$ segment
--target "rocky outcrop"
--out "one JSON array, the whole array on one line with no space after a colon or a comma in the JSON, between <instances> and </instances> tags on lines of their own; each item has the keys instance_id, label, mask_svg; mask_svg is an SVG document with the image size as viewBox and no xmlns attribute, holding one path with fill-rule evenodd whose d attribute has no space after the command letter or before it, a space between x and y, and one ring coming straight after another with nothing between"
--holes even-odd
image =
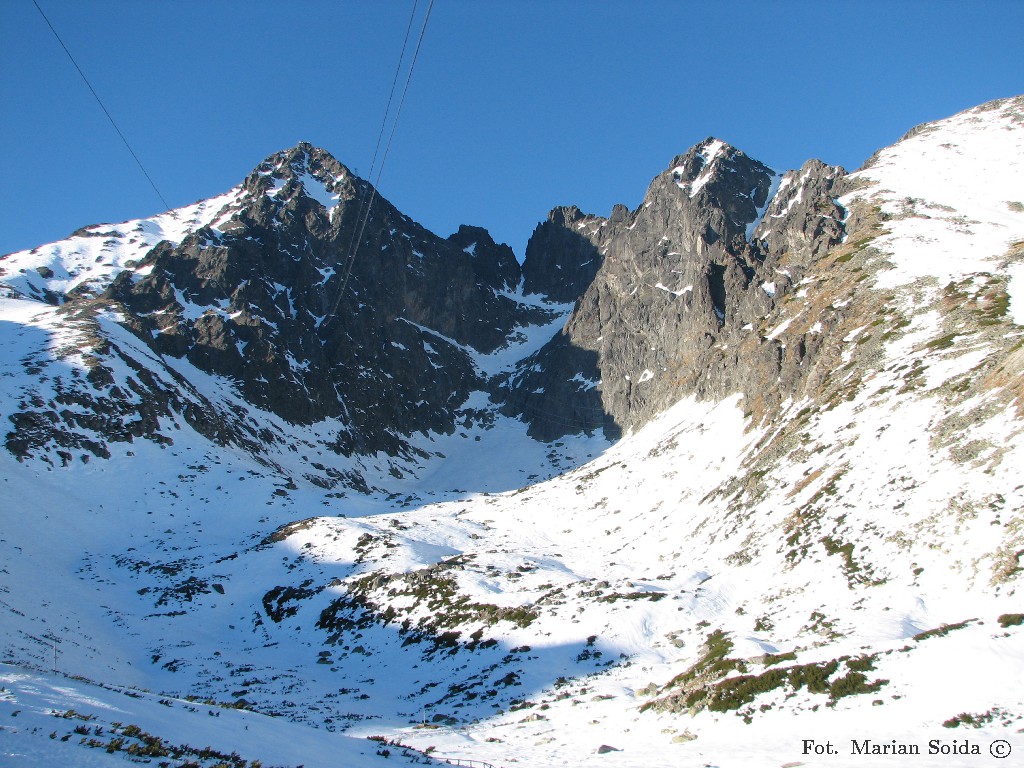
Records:
<instances>
[{"instance_id":1,"label":"rocky outcrop","mask_svg":"<svg viewBox=\"0 0 1024 768\"><path fill-rule=\"evenodd\" d=\"M488 287L496 291L515 291L521 279L521 268L512 250L508 245L495 243L485 228L462 225L457 232L448 237L448 242L473 257L471 262L478 284Z\"/></svg>"},{"instance_id":2,"label":"rocky outcrop","mask_svg":"<svg viewBox=\"0 0 1024 768\"><path fill-rule=\"evenodd\" d=\"M350 426L339 442L344 450L398 450L396 435L428 430L451 431L455 410L473 390L485 388L470 356L499 348L527 311L504 294L519 283L519 268L509 247L495 244L484 229L465 227L445 241L402 214L325 151L303 144L267 159L246 178L240 204L177 244L163 243L152 250L135 271L121 273L103 296L125 307L125 322L160 354L187 359L201 370L231 378L245 399L294 423L309 424L331 416L343 417Z\"/></svg>"},{"instance_id":3,"label":"rocky outcrop","mask_svg":"<svg viewBox=\"0 0 1024 768\"><path fill-rule=\"evenodd\" d=\"M556 302L572 302L582 295L593 280L603 261L602 245L609 233L606 229L609 221L600 217L583 213L576 206L555 208L550 212L546 221L538 225L528 243L523 266L524 292L528 294L542 294Z\"/></svg>"},{"instance_id":4,"label":"rocky outcrop","mask_svg":"<svg viewBox=\"0 0 1024 768\"><path fill-rule=\"evenodd\" d=\"M509 407L530 421L534 435L548 439L567 432L603 427L613 433L640 424L689 393L715 399L743 389L778 363L776 350L757 348L739 356L739 344L754 324L771 311L778 293L771 266L764 262L769 250L749 244L745 235L767 203L775 174L771 169L721 141L710 138L675 159L651 184L642 204L633 212L618 206L609 219L583 215L576 209L556 209L533 235L524 269L526 285L559 300L576 300L575 308L561 335L521 366L507 381Z\"/></svg>"},{"instance_id":5,"label":"rocky outcrop","mask_svg":"<svg viewBox=\"0 0 1024 768\"><path fill-rule=\"evenodd\" d=\"M836 198L848 192L845 169L837 166L829 166L816 159L807 161L799 170L787 172L783 177L776 193L752 236L752 241L768 260L773 260L786 271L779 273L791 283L798 282L807 266L829 249L841 243L845 231L843 223L846 213L836 202Z\"/></svg>"}]
</instances>

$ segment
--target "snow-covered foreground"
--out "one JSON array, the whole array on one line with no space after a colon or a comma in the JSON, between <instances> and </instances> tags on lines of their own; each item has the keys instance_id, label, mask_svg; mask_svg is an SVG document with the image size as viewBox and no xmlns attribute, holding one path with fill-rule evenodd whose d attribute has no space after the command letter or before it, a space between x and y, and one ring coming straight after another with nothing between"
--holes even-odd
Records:
<instances>
[{"instance_id":1,"label":"snow-covered foreground","mask_svg":"<svg viewBox=\"0 0 1024 768\"><path fill-rule=\"evenodd\" d=\"M73 710L103 723L134 724L169 743L206 746L270 764L366 765L358 738L379 734L440 755L510 764L643 766L653 764L857 764L849 739L919 744L924 754L913 764L944 765L949 757L926 755L929 739L983 745L997 738L1020 741L1022 690L1006 681L1024 679L1024 628L997 622L1013 603L943 567L941 553L917 576L865 541L856 556L875 583L854 583L840 555L821 549L797 568L785 564L780 525L791 510L767 503L751 512L757 523L712 519L706 496L736 474L766 433L748 430L733 401L712 405L687 401L585 466L521 491L466 494L456 499L397 511L384 499L365 499L355 507L302 488L284 500L274 494L274 477L258 474L239 457L205 455L208 470L197 470L200 446L133 447L150 471L146 478L125 477L108 461L39 472L58 476L48 484L3 458L6 498L30 498L43 515L21 514L5 526L5 650L22 667L5 670L11 708L37 713L0 733L2 750L31 756L28 764L80 764L109 757L104 751L60 741L79 721L55 721L44 709ZM886 680L876 692L843 698L781 686L736 711L691 715L642 708L672 692L670 681L695 663L710 632L726 631L748 674L851 657L872 657L869 681ZM352 585L376 576L392 580L366 590L367 609L388 591L397 618L318 629L318 617ZM58 639L57 667L68 674L159 692L138 699L39 672L53 664L53 635ZM429 600L449 587L438 577L422 595L403 588L402 574L452 576L455 590L440 609ZM534 619L490 621L457 608L459 597L471 604L525 609ZM425 628L446 611L459 619L412 642L399 631L400 617ZM158 700L188 696L224 704L238 702L278 718L210 706L160 705ZM805 739L836 744L841 753L825 761L803 753ZM903 496L897 487L881 499L877 481L860 504L864 513ZM981 730L941 727L963 712L982 719ZM734 554L752 532L761 531L749 561ZM264 741L238 742L238 730L257 723ZM980 548L972 531L958 535L965 558ZM465 646L477 629L496 644ZM271 536L280 524L329 512ZM462 632L458 643L436 643L444 631ZM921 636L927 630L968 621L962 628ZM262 749L280 737L288 743L278 751ZM870 468L855 482L870 484Z\"/></svg>"},{"instance_id":2,"label":"snow-covered foreground","mask_svg":"<svg viewBox=\"0 0 1024 768\"><path fill-rule=\"evenodd\" d=\"M371 766L435 764L415 748L344 736L245 711L115 686L102 686L47 673L0 665L0 756L5 766L106 766L145 761L145 747L152 749L150 762L177 765L190 761L208 765L259 760L264 766ZM915 747L921 754L903 759L914 766L984 765L1005 752L1011 765L1022 745L1002 729L981 729L967 734L938 728L895 726L883 718L852 715L848 712L827 712L803 722L762 720L747 726L719 722L701 730L700 739L664 745L666 728L674 731L676 723L629 717L618 719L613 731L601 726L601 704L587 702L532 736L534 744L504 748L504 765L681 765L686 766L879 765L884 759L871 755L872 743L877 746L902 745L909 755ZM403 734L398 741L419 741L436 747L432 755L473 754L480 765L483 740L495 752L505 739L520 741L531 726L510 718L486 730L476 727ZM596 752L592 744L612 741L620 751Z\"/></svg>"},{"instance_id":3,"label":"snow-covered foreground","mask_svg":"<svg viewBox=\"0 0 1024 768\"><path fill-rule=\"evenodd\" d=\"M355 739L303 727L279 718L117 686L101 686L82 680L0 664L0 759L4 766L108 766L129 761L179 765L187 762L208 765L238 765L258 761L267 766L398 765L428 761L419 753L369 740ZM390 756L378 754L386 748Z\"/></svg>"}]
</instances>

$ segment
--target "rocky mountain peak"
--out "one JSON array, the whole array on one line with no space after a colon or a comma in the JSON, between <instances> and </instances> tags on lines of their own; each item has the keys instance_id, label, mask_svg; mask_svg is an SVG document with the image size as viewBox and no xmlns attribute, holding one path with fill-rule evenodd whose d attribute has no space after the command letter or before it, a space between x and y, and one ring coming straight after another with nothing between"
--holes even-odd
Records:
<instances>
[{"instance_id":1,"label":"rocky mountain peak","mask_svg":"<svg viewBox=\"0 0 1024 768\"><path fill-rule=\"evenodd\" d=\"M810 159L800 169L789 171L778 180L777 189L752 234L751 239L765 256L774 259L776 266L783 267L794 281L798 281L809 264L826 250L838 244L845 234L844 221L847 213L834 201L848 190L847 173L842 167L828 165L817 159Z\"/></svg>"},{"instance_id":2,"label":"rocky mountain peak","mask_svg":"<svg viewBox=\"0 0 1024 768\"><path fill-rule=\"evenodd\" d=\"M720 352L772 307L777 288L764 271L762 254L748 243L748 233L764 210L778 176L772 169L719 139L709 137L672 161L666 170L653 179L641 204L634 212L617 205L608 218L586 214L573 206L553 209L531 238L523 270L527 289L576 306L561 335L523 364L520 372L510 378L509 402L530 420L534 434L551 438L578 428L602 428L610 435L643 422L677 399L682 391L718 398L736 390L748 364ZM577 411L570 421L563 414Z\"/></svg>"},{"instance_id":3,"label":"rocky mountain peak","mask_svg":"<svg viewBox=\"0 0 1024 768\"><path fill-rule=\"evenodd\" d=\"M710 137L673 159L669 167L652 182L644 202L645 207L661 208L667 225L674 219L683 219L679 222L684 228L695 221L694 211L720 213L709 217L707 222L716 237L720 236L728 241L746 239L746 227L755 221L768 200L776 174L774 170L720 139Z\"/></svg>"},{"instance_id":4,"label":"rocky mountain peak","mask_svg":"<svg viewBox=\"0 0 1024 768\"><path fill-rule=\"evenodd\" d=\"M674 179L680 187L688 190L693 197L714 172L719 160L725 161L738 150L727 143L710 135L704 140L690 148L686 153L676 156L672 161L669 167Z\"/></svg>"},{"instance_id":5,"label":"rocky mountain peak","mask_svg":"<svg viewBox=\"0 0 1024 768\"><path fill-rule=\"evenodd\" d=\"M603 260L599 245L600 235L608 221L602 217L584 213L576 206L560 206L551 210L546 219L537 226L527 245L523 266L524 292L528 294L542 294L557 302L571 302L578 298L594 278Z\"/></svg>"},{"instance_id":6,"label":"rocky mountain peak","mask_svg":"<svg viewBox=\"0 0 1024 768\"><path fill-rule=\"evenodd\" d=\"M508 245L495 243L489 232L481 227L461 225L456 233L449 236L448 242L470 256L473 272L483 284L497 291L514 291L518 287L521 277L521 269L513 251Z\"/></svg>"},{"instance_id":7,"label":"rocky mountain peak","mask_svg":"<svg viewBox=\"0 0 1024 768\"><path fill-rule=\"evenodd\" d=\"M244 214L239 217L243 228L251 222L261 226L275 226L271 222L286 223L297 216L317 238L325 237L331 230L336 235L345 225L342 220L355 220L358 210L350 210L353 199L368 202L373 193L369 182L359 178L327 151L303 141L292 148L278 152L268 157L251 172L242 183Z\"/></svg>"},{"instance_id":8,"label":"rocky mountain peak","mask_svg":"<svg viewBox=\"0 0 1024 768\"><path fill-rule=\"evenodd\" d=\"M341 182L354 176L351 171L326 150L303 141L291 148L279 151L268 157L256 167L247 179L266 178L301 181L304 177L312 177L331 189Z\"/></svg>"},{"instance_id":9,"label":"rocky mountain peak","mask_svg":"<svg viewBox=\"0 0 1024 768\"><path fill-rule=\"evenodd\" d=\"M466 226L444 240L404 215L325 150L303 143L269 157L254 169L219 213L176 243L165 240L148 252L133 271L123 272L102 296L124 308L125 324L159 354L187 360L202 371L227 378L246 401L298 425L342 416L345 424L337 441L338 450L401 452L402 436L421 431L448 431L467 393L486 387L467 353L478 350L485 354L505 344L512 328L530 313L504 294L517 289L520 269L509 246L496 244L484 228Z\"/></svg>"}]
</instances>

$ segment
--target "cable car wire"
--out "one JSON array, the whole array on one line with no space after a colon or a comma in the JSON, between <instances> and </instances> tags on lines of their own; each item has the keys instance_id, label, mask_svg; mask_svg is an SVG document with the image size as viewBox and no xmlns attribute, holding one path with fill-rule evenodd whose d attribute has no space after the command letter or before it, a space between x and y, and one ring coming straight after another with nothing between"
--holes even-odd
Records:
<instances>
[{"instance_id":1,"label":"cable car wire","mask_svg":"<svg viewBox=\"0 0 1024 768\"><path fill-rule=\"evenodd\" d=\"M420 51L434 2L430 0L424 18L398 106L387 143L377 171L377 176L371 185L371 194L361 222L357 222L357 233L354 247L348 261L342 283L330 315L334 317L347 287L366 225L368 221L386 161L392 144Z\"/></svg>"},{"instance_id":2,"label":"cable car wire","mask_svg":"<svg viewBox=\"0 0 1024 768\"><path fill-rule=\"evenodd\" d=\"M172 208L160 191L149 173L121 130L80 66L36 0L32 0L39 13L65 52L100 107L146 178L167 211Z\"/></svg>"},{"instance_id":3,"label":"cable car wire","mask_svg":"<svg viewBox=\"0 0 1024 768\"><path fill-rule=\"evenodd\" d=\"M419 0L414 0L393 79L370 167L366 178L371 179L377 166L377 160L386 128L403 63ZM359 206L356 218L356 225L353 229L351 238L342 263L346 272L350 261L354 258L357 232L359 228L358 223L362 220L366 201L366 185L361 185L359 189Z\"/></svg>"}]
</instances>

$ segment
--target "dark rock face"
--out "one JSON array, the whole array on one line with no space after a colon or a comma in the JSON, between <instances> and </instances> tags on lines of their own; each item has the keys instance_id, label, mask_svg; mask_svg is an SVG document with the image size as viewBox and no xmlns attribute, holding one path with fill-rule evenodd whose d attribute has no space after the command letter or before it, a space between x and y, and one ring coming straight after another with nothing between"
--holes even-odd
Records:
<instances>
[{"instance_id":1,"label":"dark rock face","mask_svg":"<svg viewBox=\"0 0 1024 768\"><path fill-rule=\"evenodd\" d=\"M525 362L507 381L506 406L530 422L532 435L545 439L602 426L610 436L642 423L687 395L717 399L739 391L758 398L779 398L765 388L776 385L786 356L780 345L767 339L753 339L751 332L797 279L778 271L780 255L798 249L805 263L842 237L842 213L832 201L844 171L812 161L782 181L790 193L771 204L751 243L745 235L767 204L775 173L724 142L709 138L672 162L668 169L654 179L641 206L631 213L618 206L609 219L584 215L574 208L555 210L533 235L524 269L526 287L561 301L576 300L575 308L561 335Z\"/></svg>"},{"instance_id":2,"label":"dark rock face","mask_svg":"<svg viewBox=\"0 0 1024 768\"><path fill-rule=\"evenodd\" d=\"M566 303L575 301L592 282L603 261L601 246L606 233L607 219L583 213L573 206L554 208L545 222L538 225L528 243L523 268L525 294L542 294L554 301Z\"/></svg>"},{"instance_id":3,"label":"dark rock face","mask_svg":"<svg viewBox=\"0 0 1024 768\"><path fill-rule=\"evenodd\" d=\"M472 256L472 265L478 283L497 291L515 291L521 279L521 269L511 248L504 244L496 244L484 228L462 225L457 232L448 238L449 243Z\"/></svg>"},{"instance_id":4,"label":"dark rock face","mask_svg":"<svg viewBox=\"0 0 1024 768\"><path fill-rule=\"evenodd\" d=\"M567 434L601 431L611 440L622 435L620 427L602 402L600 357L596 351L576 345L564 330L536 353L522 361L514 372L502 381L497 395L504 400L504 413L519 415L529 423L529 434L536 439L551 441Z\"/></svg>"},{"instance_id":5,"label":"dark rock face","mask_svg":"<svg viewBox=\"0 0 1024 768\"><path fill-rule=\"evenodd\" d=\"M103 297L123 304L128 325L160 354L187 359L199 369L231 378L245 399L294 423L306 424L341 415L351 426L341 441L344 450L398 450L395 435L428 430L450 431L454 410L473 390L486 388L470 358L472 352L489 352L501 346L526 310L501 293L516 288L520 272L510 248L495 244L484 229L465 227L445 241L403 215L325 151L303 144L267 159L246 178L237 207L222 212L218 227L198 229L176 247L162 242L144 260L151 270L144 278L123 272ZM365 225L359 213L369 207Z\"/></svg>"}]
</instances>

